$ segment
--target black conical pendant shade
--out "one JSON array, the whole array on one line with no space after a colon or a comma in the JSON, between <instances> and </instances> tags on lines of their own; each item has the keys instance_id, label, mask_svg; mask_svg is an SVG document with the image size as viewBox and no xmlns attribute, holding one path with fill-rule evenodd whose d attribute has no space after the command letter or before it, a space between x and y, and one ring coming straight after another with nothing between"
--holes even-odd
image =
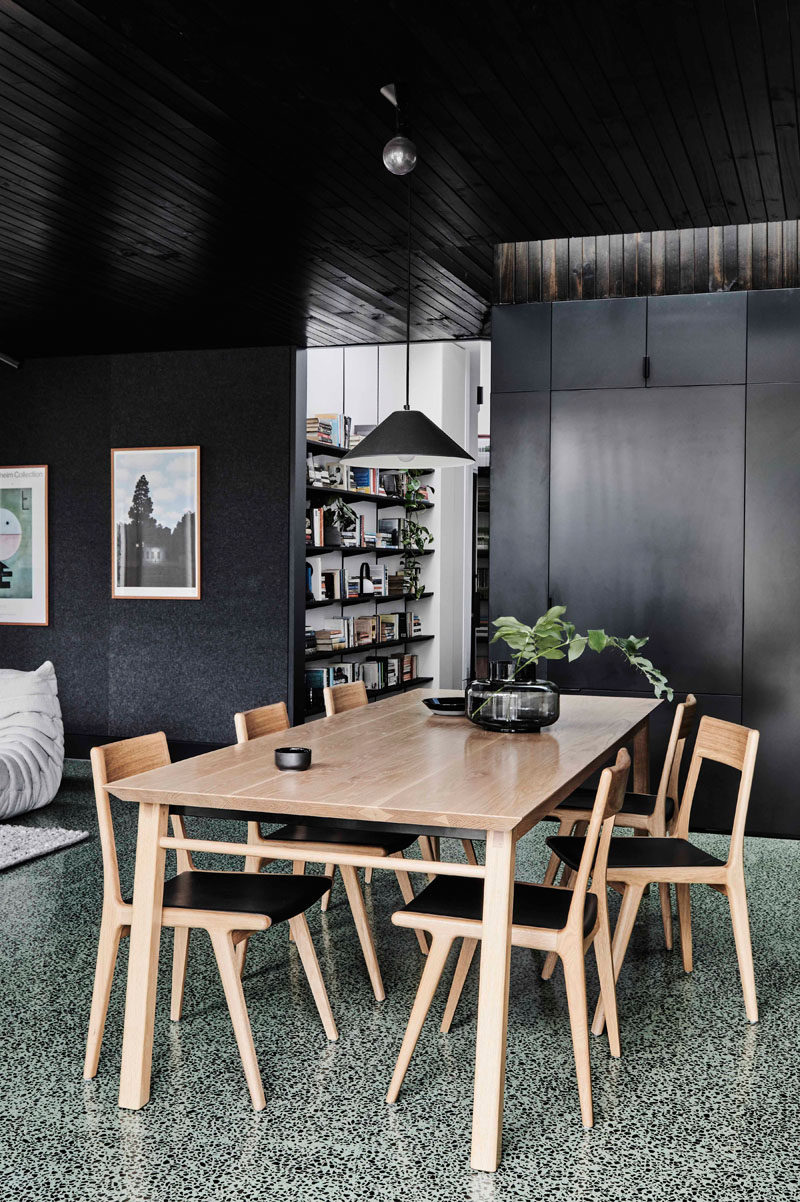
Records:
<instances>
[{"instance_id":1,"label":"black conical pendant shade","mask_svg":"<svg viewBox=\"0 0 800 1202\"><path fill-rule=\"evenodd\" d=\"M353 449L343 456L341 462L354 466L406 470L417 468L438 468L474 464L474 459L425 415L418 410L402 409L390 414Z\"/></svg>"}]
</instances>

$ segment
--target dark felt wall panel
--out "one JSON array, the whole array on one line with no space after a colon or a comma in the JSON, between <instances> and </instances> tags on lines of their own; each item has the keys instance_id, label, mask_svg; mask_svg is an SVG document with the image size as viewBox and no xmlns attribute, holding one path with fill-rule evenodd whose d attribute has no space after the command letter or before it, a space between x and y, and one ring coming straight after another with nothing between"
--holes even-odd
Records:
<instances>
[{"instance_id":1,"label":"dark felt wall panel","mask_svg":"<svg viewBox=\"0 0 800 1202\"><path fill-rule=\"evenodd\" d=\"M1 460L5 463L47 463L50 468L50 627L0 627L0 663L28 669L50 657L56 666L66 730L123 737L162 727L173 739L202 742L232 742L234 711L286 697L289 666L289 481L293 432L293 352L287 347L29 360L20 371L3 373L0 390L4 415ZM110 447L196 444L201 446L202 593L201 601L110 599Z\"/></svg>"}]
</instances>

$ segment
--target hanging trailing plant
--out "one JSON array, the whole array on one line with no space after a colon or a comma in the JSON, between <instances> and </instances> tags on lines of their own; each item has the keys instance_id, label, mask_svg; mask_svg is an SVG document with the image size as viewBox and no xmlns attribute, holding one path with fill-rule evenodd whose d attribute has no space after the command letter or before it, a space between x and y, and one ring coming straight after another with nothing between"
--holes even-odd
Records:
<instances>
[{"instance_id":1,"label":"hanging trailing plant","mask_svg":"<svg viewBox=\"0 0 800 1202\"><path fill-rule=\"evenodd\" d=\"M403 485L403 501L406 513L401 532L401 544L404 549L401 565L403 573L403 590L405 594L417 599L424 593L424 586L421 581L421 565L418 555L434 540L430 530L412 518L409 514L424 507L428 498L422 495L419 477L416 473L410 472L405 474Z\"/></svg>"}]
</instances>

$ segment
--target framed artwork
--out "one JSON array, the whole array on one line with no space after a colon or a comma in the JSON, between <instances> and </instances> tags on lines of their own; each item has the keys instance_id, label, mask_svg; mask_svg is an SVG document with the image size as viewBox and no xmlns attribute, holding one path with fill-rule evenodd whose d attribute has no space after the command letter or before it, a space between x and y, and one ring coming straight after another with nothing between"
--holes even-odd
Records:
<instances>
[{"instance_id":1,"label":"framed artwork","mask_svg":"<svg viewBox=\"0 0 800 1202\"><path fill-rule=\"evenodd\" d=\"M48 470L45 465L0 468L0 624L48 625Z\"/></svg>"},{"instance_id":2,"label":"framed artwork","mask_svg":"<svg viewBox=\"0 0 800 1202\"><path fill-rule=\"evenodd\" d=\"M190 446L111 449L112 529L112 598L200 600L200 447Z\"/></svg>"}]
</instances>

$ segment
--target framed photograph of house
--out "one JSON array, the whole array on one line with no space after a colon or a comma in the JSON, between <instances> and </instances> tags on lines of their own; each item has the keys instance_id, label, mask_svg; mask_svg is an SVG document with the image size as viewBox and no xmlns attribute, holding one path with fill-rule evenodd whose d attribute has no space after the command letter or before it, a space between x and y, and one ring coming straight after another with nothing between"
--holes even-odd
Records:
<instances>
[{"instance_id":1,"label":"framed photograph of house","mask_svg":"<svg viewBox=\"0 0 800 1202\"><path fill-rule=\"evenodd\" d=\"M48 625L48 609L48 470L45 465L0 468L0 624L29 625Z\"/></svg>"},{"instance_id":2,"label":"framed photograph of house","mask_svg":"<svg viewBox=\"0 0 800 1202\"><path fill-rule=\"evenodd\" d=\"M112 449L111 456L112 529L112 598L200 600L200 448L195 446Z\"/></svg>"}]
</instances>

